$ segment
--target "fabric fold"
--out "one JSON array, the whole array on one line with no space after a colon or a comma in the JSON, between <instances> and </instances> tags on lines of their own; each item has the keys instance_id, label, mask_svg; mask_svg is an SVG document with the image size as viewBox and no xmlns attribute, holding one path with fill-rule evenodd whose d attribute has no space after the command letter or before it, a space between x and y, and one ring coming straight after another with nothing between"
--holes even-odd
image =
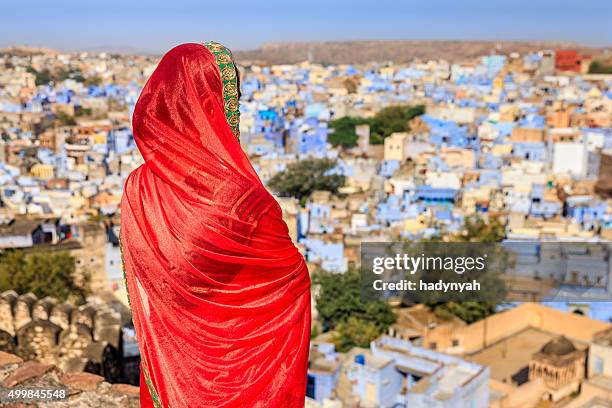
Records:
<instances>
[{"instance_id":1,"label":"fabric fold","mask_svg":"<svg viewBox=\"0 0 612 408\"><path fill-rule=\"evenodd\" d=\"M126 280L135 328L142 357L143 375L141 390L143 406L184 407L302 407L304 403L310 331L310 280L304 259L290 239L280 206L262 184L237 140L236 112L226 110L237 108L227 90L232 91L229 53L203 44L184 44L169 51L162 59L141 93L133 115L134 137L146 162L131 173L126 181L121 207L121 241Z\"/></svg>"}]
</instances>

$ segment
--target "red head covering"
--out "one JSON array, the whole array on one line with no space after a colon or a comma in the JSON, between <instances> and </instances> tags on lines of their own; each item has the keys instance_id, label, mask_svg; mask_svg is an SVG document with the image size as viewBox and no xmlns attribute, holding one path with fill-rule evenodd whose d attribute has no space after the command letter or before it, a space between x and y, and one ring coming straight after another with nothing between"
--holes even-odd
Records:
<instances>
[{"instance_id":1,"label":"red head covering","mask_svg":"<svg viewBox=\"0 0 612 408\"><path fill-rule=\"evenodd\" d=\"M310 281L304 260L291 241L278 204L264 187L240 146L236 134L237 122L229 117L237 106L234 102L235 80L227 66L233 67L229 52L220 45L183 44L169 51L162 59L140 95L133 117L134 137L146 162L130 174L126 182L121 208L122 219L121 240L128 291L148 389L143 390L143 405L170 407L302 407L304 402L310 330Z\"/></svg>"}]
</instances>

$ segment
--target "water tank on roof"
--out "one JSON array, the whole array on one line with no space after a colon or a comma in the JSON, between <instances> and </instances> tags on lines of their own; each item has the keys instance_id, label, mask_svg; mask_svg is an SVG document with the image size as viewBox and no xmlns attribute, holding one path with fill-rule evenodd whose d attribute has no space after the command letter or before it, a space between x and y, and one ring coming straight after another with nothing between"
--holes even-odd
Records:
<instances>
[{"instance_id":1,"label":"water tank on roof","mask_svg":"<svg viewBox=\"0 0 612 408\"><path fill-rule=\"evenodd\" d=\"M361 354L357 354L355 357L355 362L356 364L365 365L365 355Z\"/></svg>"}]
</instances>

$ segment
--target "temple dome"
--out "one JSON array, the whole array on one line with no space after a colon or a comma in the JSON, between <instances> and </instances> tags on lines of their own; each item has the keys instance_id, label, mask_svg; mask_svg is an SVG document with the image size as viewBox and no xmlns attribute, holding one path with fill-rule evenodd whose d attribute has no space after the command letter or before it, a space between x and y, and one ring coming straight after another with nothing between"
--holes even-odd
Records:
<instances>
[{"instance_id":1,"label":"temple dome","mask_svg":"<svg viewBox=\"0 0 612 408\"><path fill-rule=\"evenodd\" d=\"M572 342L564 336L560 336L545 344L540 351L544 354L555 356L562 356L567 355L577 350L576 349Z\"/></svg>"}]
</instances>

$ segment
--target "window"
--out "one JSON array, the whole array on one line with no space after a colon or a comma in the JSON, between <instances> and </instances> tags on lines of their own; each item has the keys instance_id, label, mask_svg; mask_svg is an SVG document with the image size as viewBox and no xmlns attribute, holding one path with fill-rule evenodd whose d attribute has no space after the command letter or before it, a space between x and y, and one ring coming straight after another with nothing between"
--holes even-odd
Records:
<instances>
[{"instance_id":1,"label":"window","mask_svg":"<svg viewBox=\"0 0 612 408\"><path fill-rule=\"evenodd\" d=\"M307 384L306 395L310 398L315 399L315 377L309 374L307 376Z\"/></svg>"},{"instance_id":2,"label":"window","mask_svg":"<svg viewBox=\"0 0 612 408\"><path fill-rule=\"evenodd\" d=\"M429 344L429 348L433 350L436 350L437 348L437 344L436 342L432 342Z\"/></svg>"},{"instance_id":3,"label":"window","mask_svg":"<svg viewBox=\"0 0 612 408\"><path fill-rule=\"evenodd\" d=\"M603 374L604 366L604 360L600 357L596 357L595 359L594 370L595 374Z\"/></svg>"},{"instance_id":4,"label":"window","mask_svg":"<svg viewBox=\"0 0 612 408\"><path fill-rule=\"evenodd\" d=\"M460 343L458 339L453 339L452 342L452 346L454 347L458 347Z\"/></svg>"}]
</instances>

